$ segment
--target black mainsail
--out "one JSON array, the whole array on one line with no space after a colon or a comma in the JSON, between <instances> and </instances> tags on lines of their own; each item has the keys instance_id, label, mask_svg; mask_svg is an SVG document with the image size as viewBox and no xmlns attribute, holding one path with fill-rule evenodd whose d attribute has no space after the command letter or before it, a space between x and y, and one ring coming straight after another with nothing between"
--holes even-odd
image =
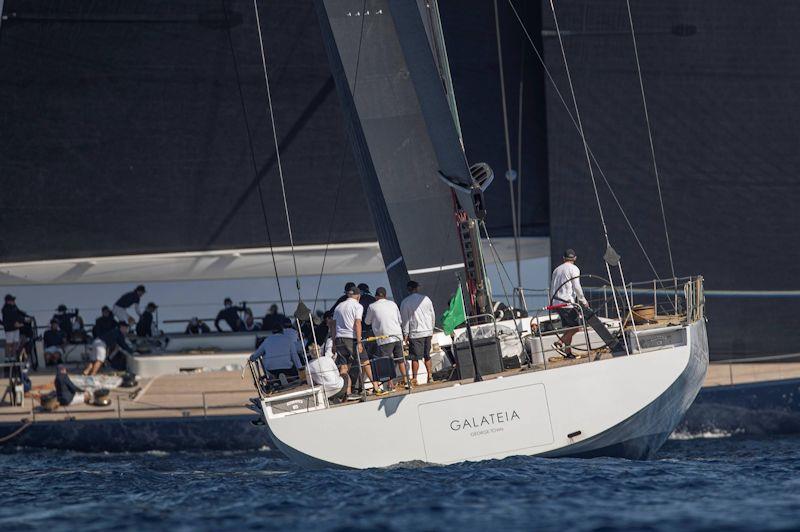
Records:
<instances>
[{"instance_id":1,"label":"black mainsail","mask_svg":"<svg viewBox=\"0 0 800 532\"><path fill-rule=\"evenodd\" d=\"M353 149L376 229L387 273L396 299L402 299L408 278L420 281L438 309L444 309L456 286L456 273L463 270L463 254L454 213L455 193L438 178L440 172L455 181L469 186L470 173L425 22L429 7L426 2L402 0L316 0L317 11ZM464 208L472 204L466 197L460 203Z\"/></svg>"}]
</instances>

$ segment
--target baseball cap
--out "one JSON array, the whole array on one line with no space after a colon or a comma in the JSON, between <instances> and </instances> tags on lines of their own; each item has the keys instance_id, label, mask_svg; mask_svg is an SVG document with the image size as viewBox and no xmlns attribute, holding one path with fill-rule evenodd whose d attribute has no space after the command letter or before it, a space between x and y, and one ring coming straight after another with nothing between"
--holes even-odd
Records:
<instances>
[{"instance_id":1,"label":"baseball cap","mask_svg":"<svg viewBox=\"0 0 800 532\"><path fill-rule=\"evenodd\" d=\"M355 295L359 295L362 293L361 292L358 287L354 286L351 286L345 293L349 296Z\"/></svg>"},{"instance_id":2,"label":"baseball cap","mask_svg":"<svg viewBox=\"0 0 800 532\"><path fill-rule=\"evenodd\" d=\"M344 291L347 292L352 288L356 286L357 285L353 282L348 282L345 284Z\"/></svg>"},{"instance_id":3,"label":"baseball cap","mask_svg":"<svg viewBox=\"0 0 800 532\"><path fill-rule=\"evenodd\" d=\"M568 249L564 251L563 256L564 259L575 259L578 257L573 249Z\"/></svg>"},{"instance_id":4,"label":"baseball cap","mask_svg":"<svg viewBox=\"0 0 800 532\"><path fill-rule=\"evenodd\" d=\"M370 292L369 286L365 283L361 283L357 285L359 286L358 287L361 292Z\"/></svg>"},{"instance_id":5,"label":"baseball cap","mask_svg":"<svg viewBox=\"0 0 800 532\"><path fill-rule=\"evenodd\" d=\"M5 297L5 301L11 301L17 299L11 294L6 294Z\"/></svg>"}]
</instances>

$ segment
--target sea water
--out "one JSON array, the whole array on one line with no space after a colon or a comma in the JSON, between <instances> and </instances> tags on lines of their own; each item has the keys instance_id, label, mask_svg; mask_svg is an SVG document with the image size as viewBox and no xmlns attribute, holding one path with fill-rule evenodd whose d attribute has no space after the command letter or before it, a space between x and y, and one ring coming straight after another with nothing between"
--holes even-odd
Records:
<instances>
[{"instance_id":1,"label":"sea water","mask_svg":"<svg viewBox=\"0 0 800 532\"><path fill-rule=\"evenodd\" d=\"M760 438L712 433L697 436L681 435L668 441L657 460L508 458L504 460L444 466L410 466L362 471L325 470L304 472L271 451L182 453L94 454L5 448L0 454L0 530L90 531L95 530L398 530L589 530L634 529L642 530L715 529L763 530L800 528L800 437ZM366 437L362 445L380 445L380 440Z\"/></svg>"}]
</instances>

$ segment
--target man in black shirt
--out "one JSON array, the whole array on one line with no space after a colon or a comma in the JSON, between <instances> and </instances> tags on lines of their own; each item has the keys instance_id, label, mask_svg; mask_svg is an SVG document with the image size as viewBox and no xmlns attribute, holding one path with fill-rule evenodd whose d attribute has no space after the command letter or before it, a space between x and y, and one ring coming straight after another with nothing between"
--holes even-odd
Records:
<instances>
[{"instance_id":1,"label":"man in black shirt","mask_svg":"<svg viewBox=\"0 0 800 532\"><path fill-rule=\"evenodd\" d=\"M64 353L64 349L67 342L66 336L60 329L59 321L54 317L50 323L50 329L44 332L43 338L45 365L62 364Z\"/></svg>"},{"instance_id":2,"label":"man in black shirt","mask_svg":"<svg viewBox=\"0 0 800 532\"><path fill-rule=\"evenodd\" d=\"M185 334L193 335L200 334L206 334L210 333L210 329L204 322L200 320L196 317L192 317L190 321L185 330Z\"/></svg>"},{"instance_id":3,"label":"man in black shirt","mask_svg":"<svg viewBox=\"0 0 800 532\"><path fill-rule=\"evenodd\" d=\"M5 332L5 354L15 356L18 350L20 342L20 331L25 326L25 322L27 315L16 306L16 301L15 296L7 293L2 310L2 319Z\"/></svg>"},{"instance_id":4,"label":"man in black shirt","mask_svg":"<svg viewBox=\"0 0 800 532\"><path fill-rule=\"evenodd\" d=\"M118 325L114 318L110 309L108 306L102 306L102 314L96 320L92 330L92 336L97 339L107 332L113 329Z\"/></svg>"},{"instance_id":5,"label":"man in black shirt","mask_svg":"<svg viewBox=\"0 0 800 532\"><path fill-rule=\"evenodd\" d=\"M115 303L112 310L116 319L120 321L125 321L131 325L137 321L128 314L127 309L133 306L137 316L143 315L139 308L139 302L146 291L144 285L138 285L133 291L123 294Z\"/></svg>"},{"instance_id":6,"label":"man in black shirt","mask_svg":"<svg viewBox=\"0 0 800 532\"><path fill-rule=\"evenodd\" d=\"M243 330L243 323L238 313L244 309L237 306L233 306L232 300L229 298L225 298L224 303L224 308L220 310L215 320L215 327L220 332L227 332L220 328L220 322L224 320L228 325L230 329L230 332L235 332Z\"/></svg>"},{"instance_id":7,"label":"man in black shirt","mask_svg":"<svg viewBox=\"0 0 800 532\"><path fill-rule=\"evenodd\" d=\"M55 313L52 319L57 320L58 322L60 332L63 333L66 339L71 338L72 332L72 318L75 314L68 314L66 305L60 304L57 308Z\"/></svg>"},{"instance_id":8,"label":"man in black shirt","mask_svg":"<svg viewBox=\"0 0 800 532\"><path fill-rule=\"evenodd\" d=\"M85 402L85 393L73 383L69 377L65 366L59 365L55 380L55 385L56 397L60 405L64 406L68 406Z\"/></svg>"},{"instance_id":9,"label":"man in black shirt","mask_svg":"<svg viewBox=\"0 0 800 532\"><path fill-rule=\"evenodd\" d=\"M142 314L136 326L136 335L139 337L151 337L157 335L157 331L153 324L155 324L154 313L157 308L156 304L152 302L147 304L145 311Z\"/></svg>"},{"instance_id":10,"label":"man in black shirt","mask_svg":"<svg viewBox=\"0 0 800 532\"><path fill-rule=\"evenodd\" d=\"M84 371L84 375L94 375L98 373L107 359L114 357L119 350L129 354L133 351L125 339L129 329L128 323L124 321L120 321L117 327L107 332L93 341L89 364Z\"/></svg>"},{"instance_id":11,"label":"man in black shirt","mask_svg":"<svg viewBox=\"0 0 800 532\"><path fill-rule=\"evenodd\" d=\"M269 308L269 312L265 315L262 321L261 330L267 331L271 331L277 327L281 326L285 319L285 316L281 313L278 312L278 307L276 304L272 304Z\"/></svg>"}]
</instances>

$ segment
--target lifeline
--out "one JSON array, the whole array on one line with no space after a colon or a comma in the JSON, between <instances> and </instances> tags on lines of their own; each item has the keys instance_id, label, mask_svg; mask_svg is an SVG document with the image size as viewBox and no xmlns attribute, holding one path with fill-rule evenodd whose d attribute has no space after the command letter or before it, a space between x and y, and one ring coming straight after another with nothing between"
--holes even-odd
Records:
<instances>
[{"instance_id":1,"label":"lifeline","mask_svg":"<svg viewBox=\"0 0 800 532\"><path fill-rule=\"evenodd\" d=\"M488 414L479 419L474 417L470 419L468 418L451 420L450 425L451 430L456 431L468 428L476 428L488 425L493 425L497 423L503 423L521 419L516 410L513 410L509 415L508 411Z\"/></svg>"}]
</instances>

